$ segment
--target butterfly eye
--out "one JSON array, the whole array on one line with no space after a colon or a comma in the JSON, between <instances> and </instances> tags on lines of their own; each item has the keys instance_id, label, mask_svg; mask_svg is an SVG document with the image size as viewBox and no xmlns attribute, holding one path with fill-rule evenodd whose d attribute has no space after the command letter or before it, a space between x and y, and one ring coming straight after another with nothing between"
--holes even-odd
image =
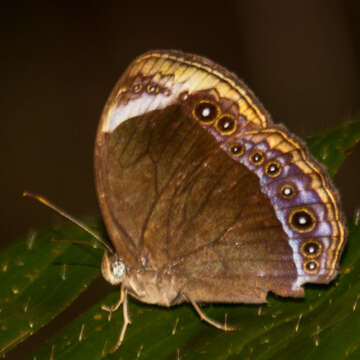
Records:
<instances>
[{"instance_id":1,"label":"butterfly eye","mask_svg":"<svg viewBox=\"0 0 360 360\"><path fill-rule=\"evenodd\" d=\"M125 271L125 264L120 260L114 260L111 264L111 271L114 277L119 279L124 275Z\"/></svg>"}]
</instances>

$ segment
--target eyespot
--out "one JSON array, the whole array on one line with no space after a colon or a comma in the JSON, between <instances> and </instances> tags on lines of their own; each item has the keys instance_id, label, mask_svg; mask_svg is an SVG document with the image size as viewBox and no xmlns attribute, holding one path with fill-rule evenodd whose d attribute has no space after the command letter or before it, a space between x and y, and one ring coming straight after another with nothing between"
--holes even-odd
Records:
<instances>
[{"instance_id":1,"label":"eyespot","mask_svg":"<svg viewBox=\"0 0 360 360\"><path fill-rule=\"evenodd\" d=\"M125 264L120 260L116 260L112 262L111 263L111 271L114 277L119 278L120 278L124 275L125 269Z\"/></svg>"},{"instance_id":2,"label":"eyespot","mask_svg":"<svg viewBox=\"0 0 360 360\"><path fill-rule=\"evenodd\" d=\"M306 241L301 245L300 251L303 257L310 258L315 258L321 255L322 249L322 244L318 240L312 239L310 239Z\"/></svg>"},{"instance_id":3,"label":"eyespot","mask_svg":"<svg viewBox=\"0 0 360 360\"><path fill-rule=\"evenodd\" d=\"M280 188L280 190L279 192L281 197L285 199L291 199L295 197L297 193L297 190L295 186L291 183L285 183L287 184L283 184Z\"/></svg>"},{"instance_id":4,"label":"eyespot","mask_svg":"<svg viewBox=\"0 0 360 360\"><path fill-rule=\"evenodd\" d=\"M318 272L319 268L319 263L317 260L311 259L312 260L308 260L303 263L303 268L306 273L311 274L315 274Z\"/></svg>"},{"instance_id":5,"label":"eyespot","mask_svg":"<svg viewBox=\"0 0 360 360\"><path fill-rule=\"evenodd\" d=\"M188 91L184 91L180 93L179 98L181 101L185 101L188 100L189 96L189 95Z\"/></svg>"},{"instance_id":6,"label":"eyespot","mask_svg":"<svg viewBox=\"0 0 360 360\"><path fill-rule=\"evenodd\" d=\"M226 114L226 115L221 116L216 122L215 126L218 131L223 135L229 135L233 134L236 130L236 121L234 117L230 115Z\"/></svg>"},{"instance_id":7,"label":"eyespot","mask_svg":"<svg viewBox=\"0 0 360 360\"><path fill-rule=\"evenodd\" d=\"M214 104L211 102L207 100L201 100L200 102L196 104L193 110L193 116L198 120L203 123L208 125L213 123L218 116L220 112L218 107Z\"/></svg>"},{"instance_id":8,"label":"eyespot","mask_svg":"<svg viewBox=\"0 0 360 360\"><path fill-rule=\"evenodd\" d=\"M274 160L270 161L265 165L265 173L270 177L274 178L280 175L282 170L282 166L281 165L278 161Z\"/></svg>"},{"instance_id":9,"label":"eyespot","mask_svg":"<svg viewBox=\"0 0 360 360\"><path fill-rule=\"evenodd\" d=\"M138 94L136 93L140 93L143 89L143 87L141 83L137 83L133 85L131 90L133 91L131 92Z\"/></svg>"},{"instance_id":10,"label":"eyespot","mask_svg":"<svg viewBox=\"0 0 360 360\"><path fill-rule=\"evenodd\" d=\"M306 208L300 208L293 210L290 214L289 219L289 223L292 228L296 231L302 233L309 232L313 230L315 226L316 222L316 218L312 211Z\"/></svg>"},{"instance_id":11,"label":"eyespot","mask_svg":"<svg viewBox=\"0 0 360 360\"><path fill-rule=\"evenodd\" d=\"M169 96L171 95L171 91L167 88L164 88L162 91L163 94L168 97Z\"/></svg>"},{"instance_id":12,"label":"eyespot","mask_svg":"<svg viewBox=\"0 0 360 360\"><path fill-rule=\"evenodd\" d=\"M257 166L262 164L264 160L264 156L262 152L258 150L255 150L250 154L249 159L254 165L258 165Z\"/></svg>"},{"instance_id":13,"label":"eyespot","mask_svg":"<svg viewBox=\"0 0 360 360\"><path fill-rule=\"evenodd\" d=\"M155 85L151 83L150 83L146 86L146 90L148 94L154 94L159 92L159 90L158 86Z\"/></svg>"},{"instance_id":14,"label":"eyespot","mask_svg":"<svg viewBox=\"0 0 360 360\"><path fill-rule=\"evenodd\" d=\"M245 151L245 149L244 145L240 144L234 144L229 146L228 150L232 155L239 156L243 155Z\"/></svg>"}]
</instances>

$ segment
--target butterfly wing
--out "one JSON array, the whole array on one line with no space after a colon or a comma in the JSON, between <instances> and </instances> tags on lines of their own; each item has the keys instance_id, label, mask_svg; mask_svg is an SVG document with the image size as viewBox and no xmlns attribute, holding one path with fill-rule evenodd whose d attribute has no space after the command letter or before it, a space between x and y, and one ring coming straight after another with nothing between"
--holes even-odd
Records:
<instances>
[{"instance_id":1,"label":"butterfly wing","mask_svg":"<svg viewBox=\"0 0 360 360\"><path fill-rule=\"evenodd\" d=\"M116 85L106 105L98 131L95 157L97 189L104 220L116 250L130 269L150 269L162 275L170 276L178 283L179 291L198 301L264 302L268 290L283 296L302 296L304 282L328 283L336 274L338 262L345 239L345 231L336 190L322 168L309 154L302 143L282 127L273 125L267 113L246 86L232 74L206 59L176 52L150 52L134 61Z\"/></svg>"}]
</instances>

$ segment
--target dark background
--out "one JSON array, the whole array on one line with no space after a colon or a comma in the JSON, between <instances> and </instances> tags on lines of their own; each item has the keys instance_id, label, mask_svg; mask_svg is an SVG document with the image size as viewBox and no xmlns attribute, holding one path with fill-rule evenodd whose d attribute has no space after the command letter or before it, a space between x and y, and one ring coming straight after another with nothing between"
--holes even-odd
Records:
<instances>
[{"instance_id":1,"label":"dark background","mask_svg":"<svg viewBox=\"0 0 360 360\"><path fill-rule=\"evenodd\" d=\"M50 210L31 200L20 197L24 189L43 194L79 218L98 214L93 174L93 144L99 117L110 90L127 65L137 56L150 49L178 49L209 57L236 73L251 87L273 116L274 121L282 123L299 136L304 137L323 132L344 122L359 112L360 6L358 1L253 1L146 1L89 1L83 5L67 5L62 2L36 3L1 8L1 104L0 154L1 222L0 249L31 230L51 226L63 221ZM335 180L342 194L347 216L351 215L360 202L360 147L348 159ZM13 354L13 358L22 357L28 347Z\"/></svg>"}]
</instances>

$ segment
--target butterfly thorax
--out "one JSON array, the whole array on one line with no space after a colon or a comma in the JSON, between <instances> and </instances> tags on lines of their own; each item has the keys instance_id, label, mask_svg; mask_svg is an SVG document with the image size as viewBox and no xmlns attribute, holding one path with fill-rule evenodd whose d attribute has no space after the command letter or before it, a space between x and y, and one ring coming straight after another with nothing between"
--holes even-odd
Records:
<instances>
[{"instance_id":1,"label":"butterfly thorax","mask_svg":"<svg viewBox=\"0 0 360 360\"><path fill-rule=\"evenodd\" d=\"M146 269L147 270L131 272L124 280L124 285L129 289L129 293L140 301L151 304L155 304L163 306L171 306L183 301L179 287L179 282L175 281L175 277L164 273L160 273L154 270Z\"/></svg>"},{"instance_id":2,"label":"butterfly thorax","mask_svg":"<svg viewBox=\"0 0 360 360\"><path fill-rule=\"evenodd\" d=\"M117 254L110 254L105 250L102 265L102 274L105 279L113 285L117 285L122 284L129 292L132 296L143 302L151 304L155 304L163 306L172 306L185 300L181 294L181 282L168 272L155 270L150 267L142 267L135 269L127 268L120 258Z\"/></svg>"}]
</instances>

